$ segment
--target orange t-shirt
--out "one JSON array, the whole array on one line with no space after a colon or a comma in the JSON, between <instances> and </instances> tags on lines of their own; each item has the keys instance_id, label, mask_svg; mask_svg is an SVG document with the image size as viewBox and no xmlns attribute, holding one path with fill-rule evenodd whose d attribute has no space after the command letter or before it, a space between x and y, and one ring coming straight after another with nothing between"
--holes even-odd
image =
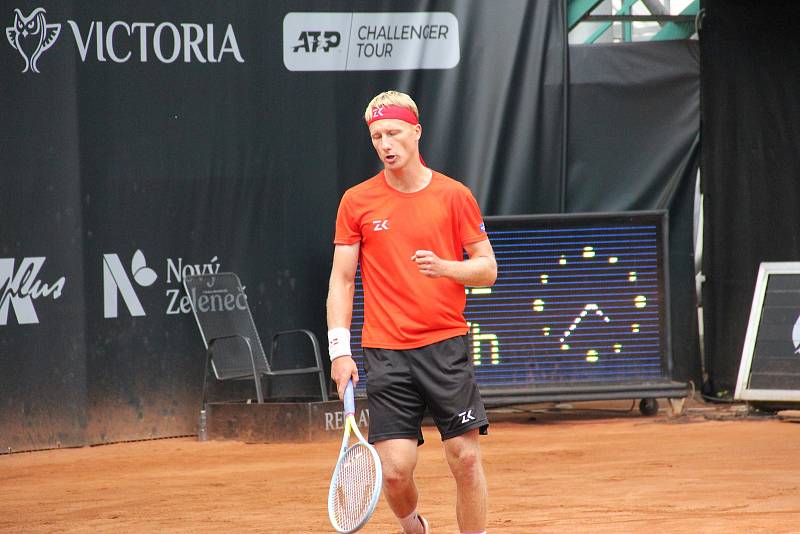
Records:
<instances>
[{"instance_id":1,"label":"orange t-shirt","mask_svg":"<svg viewBox=\"0 0 800 534\"><path fill-rule=\"evenodd\" d=\"M400 192L387 184L383 172L347 190L340 203L336 224L335 245L348 245L360 242L360 263L365 296L364 326L362 333L362 346L373 348L404 349L415 348L467 333L467 327L463 314L466 300L464 286L448 278L429 278L421 274L412 257L417 250L429 250L445 260L463 260L464 246L487 239L479 207L469 189L461 183L434 171L430 183L420 191L409 193Z\"/></svg>"}]
</instances>

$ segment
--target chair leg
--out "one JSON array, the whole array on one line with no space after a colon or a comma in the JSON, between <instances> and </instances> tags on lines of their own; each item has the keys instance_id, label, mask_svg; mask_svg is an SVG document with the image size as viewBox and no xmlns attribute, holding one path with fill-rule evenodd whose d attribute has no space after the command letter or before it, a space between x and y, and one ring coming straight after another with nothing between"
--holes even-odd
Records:
<instances>
[{"instance_id":1,"label":"chair leg","mask_svg":"<svg viewBox=\"0 0 800 534\"><path fill-rule=\"evenodd\" d=\"M264 403L264 399L261 386L261 382L259 374L256 368L254 356L251 343L248 338L244 337L246 343L249 351L256 391L258 404Z\"/></svg>"},{"instance_id":2,"label":"chair leg","mask_svg":"<svg viewBox=\"0 0 800 534\"><path fill-rule=\"evenodd\" d=\"M322 364L321 353L318 341L314 333L306 329L294 329L274 333L272 340L272 346L270 354L273 356L278 353L278 337L290 334L302 334L306 336L312 344L319 381L322 402L327 402L329 398L326 386L326 382L324 368ZM312 372L310 367L307 372Z\"/></svg>"},{"instance_id":3,"label":"chair leg","mask_svg":"<svg viewBox=\"0 0 800 534\"><path fill-rule=\"evenodd\" d=\"M323 369L320 365L320 370L318 374L320 384L322 401L326 402L329 400L326 387L325 386L325 378Z\"/></svg>"},{"instance_id":4,"label":"chair leg","mask_svg":"<svg viewBox=\"0 0 800 534\"><path fill-rule=\"evenodd\" d=\"M211 352L209 349L206 354L204 369L202 388L200 416L198 426L198 441L205 441L208 439L207 432L207 406L208 384L209 363L211 358Z\"/></svg>"},{"instance_id":5,"label":"chair leg","mask_svg":"<svg viewBox=\"0 0 800 534\"><path fill-rule=\"evenodd\" d=\"M308 330L302 330L311 340L317 366L319 370L318 374L322 401L325 402L329 401L325 380L324 368L322 364L320 347L316 337L313 333Z\"/></svg>"},{"instance_id":6,"label":"chair leg","mask_svg":"<svg viewBox=\"0 0 800 534\"><path fill-rule=\"evenodd\" d=\"M273 382L270 376L266 381L262 380L261 382L262 388L262 393L264 398L272 398L273 394Z\"/></svg>"}]
</instances>

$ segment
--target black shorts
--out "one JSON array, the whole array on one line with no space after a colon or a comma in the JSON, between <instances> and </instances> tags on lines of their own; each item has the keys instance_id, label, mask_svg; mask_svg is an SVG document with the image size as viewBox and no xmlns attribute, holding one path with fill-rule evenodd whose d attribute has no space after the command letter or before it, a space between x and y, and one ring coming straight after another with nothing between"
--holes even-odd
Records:
<instances>
[{"instance_id":1,"label":"black shorts","mask_svg":"<svg viewBox=\"0 0 800 534\"><path fill-rule=\"evenodd\" d=\"M478 427L482 435L487 433L488 421L474 376L474 369L468 353L466 336L459 336L415 349L398 350L365 348L368 404L370 416L369 439L371 443L388 439L415 438L422 444L421 423L427 408L444 440L458 436Z\"/></svg>"}]
</instances>

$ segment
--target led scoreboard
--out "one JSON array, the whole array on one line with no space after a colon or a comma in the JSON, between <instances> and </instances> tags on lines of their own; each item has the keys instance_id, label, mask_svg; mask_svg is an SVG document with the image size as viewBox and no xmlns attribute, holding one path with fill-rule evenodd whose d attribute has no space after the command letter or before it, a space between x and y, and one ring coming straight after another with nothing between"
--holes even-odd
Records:
<instances>
[{"instance_id":1,"label":"led scoreboard","mask_svg":"<svg viewBox=\"0 0 800 534\"><path fill-rule=\"evenodd\" d=\"M664 397L685 397L685 385L671 382L666 263L667 223L666 211L611 214L588 214L545 216L486 217L485 223L498 263L498 279L493 287L466 287L467 303L464 314L468 325L468 344L480 389L487 403L558 400L587 400L595 398ZM363 287L357 278L352 327L354 357L364 379L360 334L363 321ZM365 380L358 387L363 391Z\"/></svg>"}]
</instances>

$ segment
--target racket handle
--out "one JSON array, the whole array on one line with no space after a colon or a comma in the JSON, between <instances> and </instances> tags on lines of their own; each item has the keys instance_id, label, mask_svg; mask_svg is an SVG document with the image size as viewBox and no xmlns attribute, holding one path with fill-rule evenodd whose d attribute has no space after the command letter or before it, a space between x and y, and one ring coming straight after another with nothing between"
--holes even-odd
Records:
<instances>
[{"instance_id":1,"label":"racket handle","mask_svg":"<svg viewBox=\"0 0 800 534\"><path fill-rule=\"evenodd\" d=\"M344 404L344 415L355 414L354 391L352 380L349 380L345 390L343 402Z\"/></svg>"}]
</instances>

